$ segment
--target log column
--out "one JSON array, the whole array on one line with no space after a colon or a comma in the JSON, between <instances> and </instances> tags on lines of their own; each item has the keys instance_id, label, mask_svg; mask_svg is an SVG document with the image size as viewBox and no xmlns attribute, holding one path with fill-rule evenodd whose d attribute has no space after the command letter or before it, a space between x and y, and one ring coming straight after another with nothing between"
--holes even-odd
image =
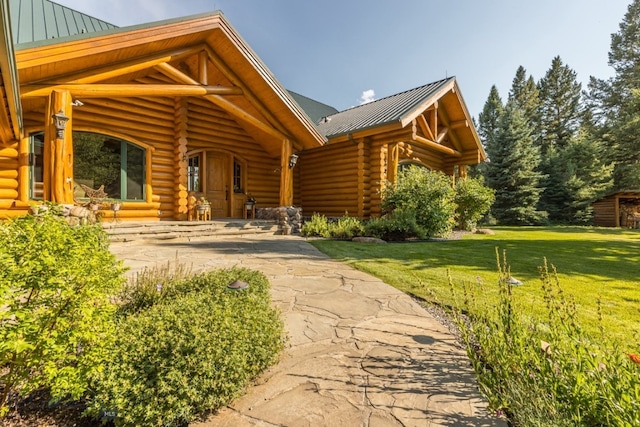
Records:
<instances>
[{"instance_id":1,"label":"log column","mask_svg":"<svg viewBox=\"0 0 640 427\"><path fill-rule=\"evenodd\" d=\"M293 146L291 140L284 140L281 149L281 157L280 168L281 172L280 183L280 206L291 206L293 203L293 170L289 166L289 159L293 151Z\"/></svg>"},{"instance_id":2,"label":"log column","mask_svg":"<svg viewBox=\"0 0 640 427\"><path fill-rule=\"evenodd\" d=\"M50 96L45 120L44 161L44 199L54 202L68 204L73 204L73 158L72 117L71 94L65 90L53 90ZM62 139L57 138L54 115L61 112L69 118Z\"/></svg>"},{"instance_id":3,"label":"log column","mask_svg":"<svg viewBox=\"0 0 640 427\"><path fill-rule=\"evenodd\" d=\"M188 162L187 155L188 133L188 104L186 98L176 98L175 104L174 117L175 122L174 155L175 166L174 171L174 219L179 220L186 220L188 211L187 203L188 191Z\"/></svg>"},{"instance_id":4,"label":"log column","mask_svg":"<svg viewBox=\"0 0 640 427\"><path fill-rule=\"evenodd\" d=\"M398 166L399 162L399 148L398 143L392 143L388 144L387 171L387 180L392 184L396 184Z\"/></svg>"}]
</instances>

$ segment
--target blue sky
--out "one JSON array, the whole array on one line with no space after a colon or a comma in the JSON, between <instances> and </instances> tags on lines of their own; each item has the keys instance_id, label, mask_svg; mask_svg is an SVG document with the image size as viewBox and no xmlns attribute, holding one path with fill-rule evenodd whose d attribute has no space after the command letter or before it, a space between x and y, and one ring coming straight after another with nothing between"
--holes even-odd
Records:
<instances>
[{"instance_id":1,"label":"blue sky","mask_svg":"<svg viewBox=\"0 0 640 427\"><path fill-rule=\"evenodd\" d=\"M477 118L493 84L505 100L517 68L522 64L537 82L546 72L557 55L576 72L584 87L590 76L609 78L613 70L607 65L611 34L617 31L631 0L447 0L118 0L57 0L56 2L119 26L125 26L217 10L221 10L237 30L286 88L343 110L358 104L365 93L380 98L450 76L456 75L463 96L472 115Z\"/></svg>"}]
</instances>

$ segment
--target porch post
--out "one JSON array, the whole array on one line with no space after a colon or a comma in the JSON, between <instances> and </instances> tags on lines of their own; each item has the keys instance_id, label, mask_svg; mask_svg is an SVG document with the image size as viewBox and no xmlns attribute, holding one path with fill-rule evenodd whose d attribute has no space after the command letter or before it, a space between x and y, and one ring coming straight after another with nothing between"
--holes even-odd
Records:
<instances>
[{"instance_id":1,"label":"porch post","mask_svg":"<svg viewBox=\"0 0 640 427\"><path fill-rule=\"evenodd\" d=\"M177 220L183 220L187 219L188 205L187 207L188 189L188 161L187 157L188 139L188 105L185 98L176 98L174 108L174 118L175 116L174 129L175 133L174 138L174 208L173 217Z\"/></svg>"},{"instance_id":2,"label":"porch post","mask_svg":"<svg viewBox=\"0 0 640 427\"><path fill-rule=\"evenodd\" d=\"M397 177L397 173L399 161L399 147L398 143L388 144L388 149L387 172L387 179L391 184L396 184Z\"/></svg>"},{"instance_id":3,"label":"porch post","mask_svg":"<svg viewBox=\"0 0 640 427\"><path fill-rule=\"evenodd\" d=\"M45 147L44 164L44 199L53 202L70 204L74 203L73 162L72 113L72 95L66 90L53 90L50 95L45 120L45 138L44 143ZM62 138L58 138L54 115L62 112L68 118Z\"/></svg>"},{"instance_id":4,"label":"porch post","mask_svg":"<svg viewBox=\"0 0 640 427\"><path fill-rule=\"evenodd\" d=\"M280 183L280 206L291 206L293 203L293 170L289 166L289 159L293 151L293 146L291 141L287 139L282 142L280 168L281 172Z\"/></svg>"}]
</instances>

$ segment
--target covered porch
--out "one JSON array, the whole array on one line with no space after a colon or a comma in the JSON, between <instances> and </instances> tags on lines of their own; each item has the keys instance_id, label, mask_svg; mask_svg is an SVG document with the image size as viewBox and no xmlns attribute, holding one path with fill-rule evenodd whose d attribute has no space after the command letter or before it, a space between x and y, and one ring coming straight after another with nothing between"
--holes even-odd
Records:
<instances>
[{"instance_id":1,"label":"covered porch","mask_svg":"<svg viewBox=\"0 0 640 427\"><path fill-rule=\"evenodd\" d=\"M260 208L293 205L293 170L295 153L324 145L324 139L291 97L219 12L191 17L91 34L81 34L64 39L40 41L16 46L15 60L22 121L18 137L6 137L0 143L0 162L15 165L15 173L0 182L0 217L21 216L33 202L48 201L70 204L89 202L84 186L105 191L108 200L120 202L119 218L123 220L184 220L188 218L189 195L210 203L212 218L243 218L245 201L252 197ZM114 214L103 205L104 218L109 218Z\"/></svg>"}]
</instances>

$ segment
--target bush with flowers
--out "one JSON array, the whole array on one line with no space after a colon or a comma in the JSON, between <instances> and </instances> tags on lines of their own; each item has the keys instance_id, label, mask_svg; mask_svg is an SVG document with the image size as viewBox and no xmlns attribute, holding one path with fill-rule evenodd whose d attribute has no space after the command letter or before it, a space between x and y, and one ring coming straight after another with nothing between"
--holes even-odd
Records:
<instances>
[{"instance_id":1,"label":"bush with flowers","mask_svg":"<svg viewBox=\"0 0 640 427\"><path fill-rule=\"evenodd\" d=\"M640 420L640 358L637 338L633 344L624 345L611 338L601 326L599 336L594 337L585 332L579 324L578 309L570 296L564 294L553 266L549 267L546 262L539 268L547 318L537 319L524 315L524 301L519 301L507 279L510 275L505 255L497 254L500 302L497 306L479 306L474 295L479 289L470 285L457 286L450 280L451 289L461 308L453 313L478 379L479 387L488 400L491 408L508 419L513 426L639 426ZM598 316L602 320L601 304L598 303Z\"/></svg>"}]
</instances>

